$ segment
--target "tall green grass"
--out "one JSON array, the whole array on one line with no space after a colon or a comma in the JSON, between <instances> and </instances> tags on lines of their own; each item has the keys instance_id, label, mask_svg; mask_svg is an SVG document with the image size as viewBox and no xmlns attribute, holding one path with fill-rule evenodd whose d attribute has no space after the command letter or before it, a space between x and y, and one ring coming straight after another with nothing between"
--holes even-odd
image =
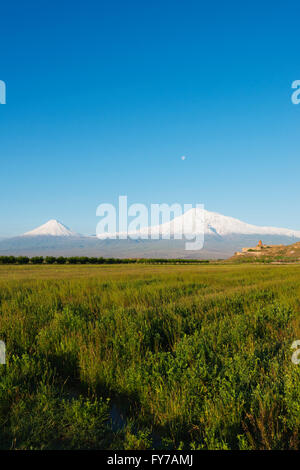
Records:
<instances>
[{"instance_id":1,"label":"tall green grass","mask_svg":"<svg viewBox=\"0 0 300 470\"><path fill-rule=\"evenodd\" d=\"M123 449L299 449L300 423L300 367L291 362L291 343L300 337L300 266L135 266L0 266L0 339L5 341L7 350L7 366L0 366L0 447L5 448L27 449L86 448Z\"/></svg>"}]
</instances>

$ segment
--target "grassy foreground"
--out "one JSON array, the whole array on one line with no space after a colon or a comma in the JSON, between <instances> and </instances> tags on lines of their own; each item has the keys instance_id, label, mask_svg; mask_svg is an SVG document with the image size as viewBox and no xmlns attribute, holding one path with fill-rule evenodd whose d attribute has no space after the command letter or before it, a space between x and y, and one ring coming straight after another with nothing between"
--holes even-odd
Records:
<instances>
[{"instance_id":1,"label":"grassy foreground","mask_svg":"<svg viewBox=\"0 0 300 470\"><path fill-rule=\"evenodd\" d=\"M6 342L7 365L0 365L0 448L25 449L247 449L300 449L300 367L291 362L291 343L300 337L300 266L254 266L250 265L180 266L121 265L116 266L0 266L0 339Z\"/></svg>"}]
</instances>

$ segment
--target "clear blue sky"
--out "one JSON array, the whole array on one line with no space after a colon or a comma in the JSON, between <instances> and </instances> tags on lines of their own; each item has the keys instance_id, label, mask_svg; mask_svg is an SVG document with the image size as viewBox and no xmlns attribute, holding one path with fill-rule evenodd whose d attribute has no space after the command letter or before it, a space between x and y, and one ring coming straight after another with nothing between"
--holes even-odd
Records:
<instances>
[{"instance_id":1,"label":"clear blue sky","mask_svg":"<svg viewBox=\"0 0 300 470\"><path fill-rule=\"evenodd\" d=\"M300 193L300 107L291 103L291 82L300 78L299 21L300 6L294 1L184 1L180 0L123 1L59 1L28 0L1 3L0 79L7 83L7 105L0 105L0 145L1 167L0 204L0 235L16 235L54 218L83 233L94 233L97 221L95 214L97 205L103 202L116 202L118 195L128 195L129 203L203 203L207 209L236 217L250 223L280 226L300 229L298 205Z\"/></svg>"}]
</instances>

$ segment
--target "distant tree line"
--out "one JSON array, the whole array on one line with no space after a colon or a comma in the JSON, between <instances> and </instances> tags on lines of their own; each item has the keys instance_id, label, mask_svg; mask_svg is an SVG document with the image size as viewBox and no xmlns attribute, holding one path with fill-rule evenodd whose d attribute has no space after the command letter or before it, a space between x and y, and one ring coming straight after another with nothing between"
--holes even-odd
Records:
<instances>
[{"instance_id":1,"label":"distant tree line","mask_svg":"<svg viewBox=\"0 0 300 470\"><path fill-rule=\"evenodd\" d=\"M68 257L58 256L60 257L48 256L44 257L40 256L31 257L23 256L0 256L0 264L6 264L4 265L15 264L23 265L30 264L49 264L47 265L56 264L91 264L95 265L108 264L196 264L205 264L209 263L209 260L179 259L168 259L160 258L162 259L130 258L126 259L116 258L90 257Z\"/></svg>"}]
</instances>

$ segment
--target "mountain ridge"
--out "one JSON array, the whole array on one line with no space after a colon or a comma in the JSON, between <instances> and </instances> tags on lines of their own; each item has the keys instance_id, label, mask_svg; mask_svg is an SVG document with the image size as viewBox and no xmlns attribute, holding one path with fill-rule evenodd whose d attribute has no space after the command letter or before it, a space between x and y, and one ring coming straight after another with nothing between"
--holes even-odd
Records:
<instances>
[{"instance_id":1,"label":"mountain ridge","mask_svg":"<svg viewBox=\"0 0 300 470\"><path fill-rule=\"evenodd\" d=\"M176 257L205 259L228 258L244 247L256 245L260 239L269 244L281 244L288 245L300 241L300 231L281 228L250 225L237 219L212 212L206 211L201 214L196 212L195 216L204 217L204 246L202 250L192 251L185 250L186 239L176 240L174 235L183 221L191 216L186 213L167 223L151 227L152 232L161 235L171 230L171 239L128 239L124 240L118 239L100 239L95 236L82 235L73 231L56 219L52 219L44 224L20 236L0 240L0 255L58 255L74 256L76 255L114 257L124 258L129 257ZM145 227L138 232L140 233L149 231L149 227Z\"/></svg>"}]
</instances>

